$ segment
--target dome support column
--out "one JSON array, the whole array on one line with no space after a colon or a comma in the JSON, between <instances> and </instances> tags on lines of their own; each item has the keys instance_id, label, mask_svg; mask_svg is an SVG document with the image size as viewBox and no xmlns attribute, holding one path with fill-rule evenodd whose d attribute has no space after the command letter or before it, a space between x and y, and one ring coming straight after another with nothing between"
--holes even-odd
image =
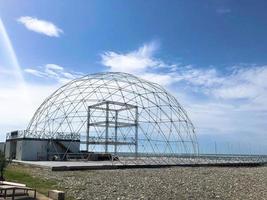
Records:
<instances>
[{"instance_id":1,"label":"dome support column","mask_svg":"<svg viewBox=\"0 0 267 200\"><path fill-rule=\"evenodd\" d=\"M135 109L136 113L135 111L135 156L137 159L138 153L138 108L136 105Z\"/></svg>"},{"instance_id":2,"label":"dome support column","mask_svg":"<svg viewBox=\"0 0 267 200\"><path fill-rule=\"evenodd\" d=\"M90 122L90 107L88 107L87 119L87 123L86 136L86 150L88 153L89 149L89 136Z\"/></svg>"},{"instance_id":3,"label":"dome support column","mask_svg":"<svg viewBox=\"0 0 267 200\"><path fill-rule=\"evenodd\" d=\"M115 114L115 145L114 150L116 156L117 153L117 141L118 143L117 137L118 123L118 112L116 109Z\"/></svg>"},{"instance_id":4,"label":"dome support column","mask_svg":"<svg viewBox=\"0 0 267 200\"><path fill-rule=\"evenodd\" d=\"M108 151L108 136L109 122L109 102L106 102L106 123L105 138L105 153L109 152Z\"/></svg>"}]
</instances>

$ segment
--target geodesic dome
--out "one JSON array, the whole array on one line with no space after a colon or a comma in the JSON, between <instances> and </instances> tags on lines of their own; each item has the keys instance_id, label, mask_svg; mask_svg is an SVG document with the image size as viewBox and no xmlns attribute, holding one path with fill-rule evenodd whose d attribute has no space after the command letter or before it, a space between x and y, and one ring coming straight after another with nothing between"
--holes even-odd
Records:
<instances>
[{"instance_id":1,"label":"geodesic dome","mask_svg":"<svg viewBox=\"0 0 267 200\"><path fill-rule=\"evenodd\" d=\"M41 138L48 139L55 138L78 139L81 143L80 148L89 152L105 152L114 153L120 155L128 155L135 154L135 156L146 155L168 155L190 153L197 153L197 142L193 125L186 113L175 98L159 85L139 78L133 75L125 73L108 72L89 75L73 80L61 87L48 97L37 110L34 115L28 126L26 137Z\"/></svg>"}]
</instances>

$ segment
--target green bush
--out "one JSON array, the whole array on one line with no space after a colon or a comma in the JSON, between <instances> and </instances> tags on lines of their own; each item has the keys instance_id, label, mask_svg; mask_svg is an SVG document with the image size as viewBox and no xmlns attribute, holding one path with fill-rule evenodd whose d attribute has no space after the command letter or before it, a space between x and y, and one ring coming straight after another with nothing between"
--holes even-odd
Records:
<instances>
[{"instance_id":1,"label":"green bush","mask_svg":"<svg viewBox=\"0 0 267 200\"><path fill-rule=\"evenodd\" d=\"M5 154L4 153L0 151L0 181L6 180L4 178L4 176L5 170L7 166L9 163L9 161L5 158Z\"/></svg>"}]
</instances>

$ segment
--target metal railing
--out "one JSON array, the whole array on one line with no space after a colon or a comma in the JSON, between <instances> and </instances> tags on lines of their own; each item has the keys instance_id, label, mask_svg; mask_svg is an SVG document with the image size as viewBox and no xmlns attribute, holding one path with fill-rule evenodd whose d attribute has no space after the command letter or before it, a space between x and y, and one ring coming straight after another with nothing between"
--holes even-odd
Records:
<instances>
[{"instance_id":1,"label":"metal railing","mask_svg":"<svg viewBox=\"0 0 267 200\"><path fill-rule=\"evenodd\" d=\"M6 134L6 138L7 140L11 139L24 138L44 139L54 139L71 140L80 140L80 135L76 133L70 133L60 132L52 133L48 132L36 131L33 132L29 130L16 130L18 131L13 131Z\"/></svg>"}]
</instances>

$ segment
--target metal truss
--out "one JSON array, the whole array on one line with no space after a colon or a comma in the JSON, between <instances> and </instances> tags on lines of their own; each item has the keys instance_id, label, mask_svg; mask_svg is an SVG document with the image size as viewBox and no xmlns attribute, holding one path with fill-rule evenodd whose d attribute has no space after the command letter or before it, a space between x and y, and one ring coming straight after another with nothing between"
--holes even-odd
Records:
<instances>
[{"instance_id":1,"label":"metal truss","mask_svg":"<svg viewBox=\"0 0 267 200\"><path fill-rule=\"evenodd\" d=\"M105 152L114 155L132 157L141 161L149 159L153 161L153 155L162 155L162 159L156 159L166 163L172 158L164 155L181 155L185 154L198 155L198 146L193 124L190 120L185 111L174 97L158 84L147 81L130 74L115 72L107 72L88 75L74 80L61 87L46 99L36 111L25 132L25 137L44 138L49 139L58 137L59 133L63 133L69 137L73 135L73 140L76 140L78 135L81 142L81 149L88 152ZM146 159L142 159L143 155L145 155Z\"/></svg>"}]
</instances>

